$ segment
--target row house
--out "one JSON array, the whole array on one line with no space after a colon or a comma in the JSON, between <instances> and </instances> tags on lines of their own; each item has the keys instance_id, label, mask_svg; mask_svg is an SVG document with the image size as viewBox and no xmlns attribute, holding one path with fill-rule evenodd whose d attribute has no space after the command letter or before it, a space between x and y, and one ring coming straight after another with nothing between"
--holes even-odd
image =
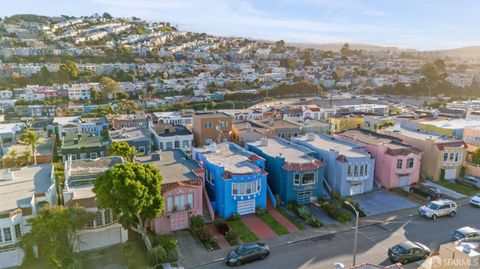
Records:
<instances>
[{"instance_id":1,"label":"row house","mask_svg":"<svg viewBox=\"0 0 480 269\"><path fill-rule=\"evenodd\" d=\"M229 142L225 142L220 144L212 143L208 146L193 149L193 157L205 171L205 187L213 209L215 213L224 218L228 218L233 214L238 214L242 215L255 213L256 206L266 208L267 204L267 172L265 172L265 160L257 155Z\"/></svg>"},{"instance_id":2,"label":"row house","mask_svg":"<svg viewBox=\"0 0 480 269\"><path fill-rule=\"evenodd\" d=\"M65 162L69 157L73 160L94 159L101 157L106 157L108 150L109 141L101 136L96 136L92 134L86 133L69 133L64 136L60 138L59 146L60 152Z\"/></svg>"},{"instance_id":3,"label":"row house","mask_svg":"<svg viewBox=\"0 0 480 269\"><path fill-rule=\"evenodd\" d=\"M214 113L209 113L195 114L193 117L193 123L192 127L194 135L194 140L197 146L201 146L210 144L214 142L219 143L225 140L229 140L231 135L232 127L232 117L222 113L212 112Z\"/></svg>"},{"instance_id":4,"label":"row house","mask_svg":"<svg viewBox=\"0 0 480 269\"><path fill-rule=\"evenodd\" d=\"M135 114L133 114L111 115L107 116L109 120L111 128L115 129L128 128L148 128L149 125L151 121L151 116L143 112L139 112Z\"/></svg>"},{"instance_id":5,"label":"row house","mask_svg":"<svg viewBox=\"0 0 480 269\"><path fill-rule=\"evenodd\" d=\"M193 133L188 129L185 126L169 124L153 124L150 128L150 132L152 136L156 149L160 150L179 149L186 151L189 151L193 146Z\"/></svg>"},{"instance_id":6,"label":"row house","mask_svg":"<svg viewBox=\"0 0 480 269\"><path fill-rule=\"evenodd\" d=\"M283 119L267 118L268 119L256 120L252 120L251 123L254 126L258 126L264 128L268 130L268 136L274 135L286 139L290 139L299 136L301 133L301 128L297 125L289 122ZM283 118L287 118L285 114Z\"/></svg>"},{"instance_id":7,"label":"row house","mask_svg":"<svg viewBox=\"0 0 480 269\"><path fill-rule=\"evenodd\" d=\"M78 252L102 248L126 242L128 239L128 232L118 221L118 214L112 210L107 208L99 208L96 199L96 194L93 192L94 182L97 177L113 166L124 162L124 158L117 156L111 156L93 159L75 160L68 158L65 162L65 171L66 183L63 191L63 195L65 206L70 207L83 207L87 212L91 212L95 214L95 218L88 223L87 227L83 229L76 234L74 246L74 251Z\"/></svg>"},{"instance_id":8,"label":"row house","mask_svg":"<svg viewBox=\"0 0 480 269\"><path fill-rule=\"evenodd\" d=\"M110 144L114 142L125 142L136 149L137 154L144 155L149 155L152 150L151 135L149 129L142 127L139 128L134 127L130 128L123 128L119 130L110 130L108 133L108 137Z\"/></svg>"},{"instance_id":9,"label":"row house","mask_svg":"<svg viewBox=\"0 0 480 269\"><path fill-rule=\"evenodd\" d=\"M314 151L318 159L326 164L325 174L324 175L331 190L343 196L348 196L360 194L371 191L373 187L374 170L375 160L362 146L344 141L324 134L319 135L310 133L304 136L292 139L293 142L306 147Z\"/></svg>"},{"instance_id":10,"label":"row house","mask_svg":"<svg viewBox=\"0 0 480 269\"><path fill-rule=\"evenodd\" d=\"M375 158L375 169L374 173L375 179L379 181L380 185L388 189L398 187L405 187L417 183L420 178L420 171L422 154L419 149L403 143L400 139L393 137L370 132L362 130L350 130L339 134L335 137L342 139L364 146L367 151Z\"/></svg>"},{"instance_id":11,"label":"row house","mask_svg":"<svg viewBox=\"0 0 480 269\"><path fill-rule=\"evenodd\" d=\"M28 166L13 170L9 169L4 169L0 170L0 191L1 195L0 212L0 253L0 268L9 268L16 267L21 265L25 256L23 251L19 246L22 236L30 231L31 227L28 220L36 216L43 205L57 205L54 169L51 164L40 164L42 165Z\"/></svg>"},{"instance_id":12,"label":"row house","mask_svg":"<svg viewBox=\"0 0 480 269\"><path fill-rule=\"evenodd\" d=\"M250 151L255 153L265 160L265 169L268 173L268 183L274 193L280 197L282 203L297 202L301 204L309 203L320 198L325 194L323 186L324 182L324 171L323 173L324 164L313 156L314 152L306 147L294 144L284 139L276 137L264 138L256 142L248 143L245 147Z\"/></svg>"},{"instance_id":13,"label":"row house","mask_svg":"<svg viewBox=\"0 0 480 269\"><path fill-rule=\"evenodd\" d=\"M407 130L398 126L392 126L387 128L378 130L379 133L399 138L405 143L413 146L421 150L423 153L421 169L421 176L428 179L437 180L442 178L447 179L454 179L460 176L462 168L464 164L467 153L467 147L465 142L444 136L429 134L423 132Z\"/></svg>"},{"instance_id":14,"label":"row house","mask_svg":"<svg viewBox=\"0 0 480 269\"><path fill-rule=\"evenodd\" d=\"M156 112L152 113L152 121L155 123L161 124L165 124L184 125L182 126L191 125L193 122L193 117L194 111L192 110L180 110L182 111L164 112Z\"/></svg>"}]
</instances>

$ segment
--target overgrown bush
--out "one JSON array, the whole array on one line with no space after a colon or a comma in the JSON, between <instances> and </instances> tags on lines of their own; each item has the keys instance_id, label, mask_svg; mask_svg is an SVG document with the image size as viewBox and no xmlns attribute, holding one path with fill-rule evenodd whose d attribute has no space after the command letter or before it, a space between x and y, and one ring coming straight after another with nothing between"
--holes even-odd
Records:
<instances>
[{"instance_id":1,"label":"overgrown bush","mask_svg":"<svg viewBox=\"0 0 480 269\"><path fill-rule=\"evenodd\" d=\"M240 220L240 215L236 213L232 214L228 219L230 221L236 221Z\"/></svg>"},{"instance_id":2,"label":"overgrown bush","mask_svg":"<svg viewBox=\"0 0 480 269\"><path fill-rule=\"evenodd\" d=\"M299 217L309 225L315 228L323 227L323 223L319 220L316 217L310 210L307 206L303 205L299 205L298 203L292 203L294 202L287 204L287 208L290 207L292 212Z\"/></svg>"},{"instance_id":3,"label":"overgrown bush","mask_svg":"<svg viewBox=\"0 0 480 269\"><path fill-rule=\"evenodd\" d=\"M168 235L155 235L152 239L152 245L155 246L162 246L167 252L172 249L175 249L177 246L178 242L172 235L166 234Z\"/></svg>"},{"instance_id":4,"label":"overgrown bush","mask_svg":"<svg viewBox=\"0 0 480 269\"><path fill-rule=\"evenodd\" d=\"M238 233L236 231L232 230L229 230L225 235L226 240L230 243L229 244L233 246L238 245Z\"/></svg>"},{"instance_id":5,"label":"overgrown bush","mask_svg":"<svg viewBox=\"0 0 480 269\"><path fill-rule=\"evenodd\" d=\"M189 222L189 226L191 231L192 230L194 232L203 228L205 225L203 217L199 215L195 215L195 216L190 217Z\"/></svg>"},{"instance_id":6,"label":"overgrown bush","mask_svg":"<svg viewBox=\"0 0 480 269\"><path fill-rule=\"evenodd\" d=\"M255 214L258 216L262 216L268 213L267 209L263 207L259 206L256 206L255 210Z\"/></svg>"},{"instance_id":7,"label":"overgrown bush","mask_svg":"<svg viewBox=\"0 0 480 269\"><path fill-rule=\"evenodd\" d=\"M150 252L149 253L149 264L153 265L157 264L162 263L166 260L167 256L167 253L164 247L160 245L157 246L152 248Z\"/></svg>"},{"instance_id":8,"label":"overgrown bush","mask_svg":"<svg viewBox=\"0 0 480 269\"><path fill-rule=\"evenodd\" d=\"M342 204L338 201L332 201L331 203L329 202L324 202L321 206L326 212L329 216L336 220L340 222L346 222L351 220L351 215L343 210Z\"/></svg>"}]
</instances>

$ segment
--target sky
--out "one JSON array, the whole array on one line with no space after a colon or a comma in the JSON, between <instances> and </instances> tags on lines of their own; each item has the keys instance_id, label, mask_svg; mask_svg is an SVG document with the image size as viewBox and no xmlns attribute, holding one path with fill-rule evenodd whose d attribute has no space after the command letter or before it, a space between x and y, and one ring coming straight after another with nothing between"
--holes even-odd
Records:
<instances>
[{"instance_id":1,"label":"sky","mask_svg":"<svg viewBox=\"0 0 480 269\"><path fill-rule=\"evenodd\" d=\"M234 36L267 40L284 40L288 42L311 43L359 43L425 50L454 48L475 45L480 45L480 0L14 0L0 0L0 16L8 16L14 14L34 14L54 16L62 15L83 16L106 12L116 17L130 17L134 16L151 21L169 21L181 30L199 32L224 36Z\"/></svg>"}]
</instances>

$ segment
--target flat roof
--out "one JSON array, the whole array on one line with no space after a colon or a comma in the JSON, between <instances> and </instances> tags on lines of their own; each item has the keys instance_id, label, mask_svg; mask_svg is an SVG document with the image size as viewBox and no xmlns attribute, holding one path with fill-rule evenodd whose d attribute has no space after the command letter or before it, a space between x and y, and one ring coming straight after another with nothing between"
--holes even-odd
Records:
<instances>
[{"instance_id":1,"label":"flat roof","mask_svg":"<svg viewBox=\"0 0 480 269\"><path fill-rule=\"evenodd\" d=\"M124 162L123 158L119 156L109 156L105 157L101 157L96 159L92 159L72 160L70 167L70 177L90 176L94 177L97 175L102 173L112 167L116 164Z\"/></svg>"},{"instance_id":2,"label":"flat roof","mask_svg":"<svg viewBox=\"0 0 480 269\"><path fill-rule=\"evenodd\" d=\"M79 140L78 138L78 134L76 133L69 133L63 138L63 142L61 148L64 149L74 149L82 147L99 147L108 143L108 141L100 136L94 136L90 134L86 133L81 133L81 136ZM78 140L78 144L73 143L76 140Z\"/></svg>"},{"instance_id":3,"label":"flat roof","mask_svg":"<svg viewBox=\"0 0 480 269\"><path fill-rule=\"evenodd\" d=\"M109 131L109 135L112 140L115 141L126 141L139 140L146 139L144 138L150 139L150 135L148 130L146 128L140 127L132 127L130 128L123 128L119 130L113 130Z\"/></svg>"},{"instance_id":4,"label":"flat roof","mask_svg":"<svg viewBox=\"0 0 480 269\"><path fill-rule=\"evenodd\" d=\"M438 142L446 142L453 141L452 139L448 139L443 136L437 134L420 132L416 131L412 131L401 127L402 126L397 125L393 126L390 126L381 130L385 133L385 132L394 134L398 134L416 139L427 141L425 140L430 139L434 139Z\"/></svg>"},{"instance_id":5,"label":"flat roof","mask_svg":"<svg viewBox=\"0 0 480 269\"><path fill-rule=\"evenodd\" d=\"M277 128L299 128L299 126L297 125L282 119L266 118L268 119L256 120L251 120L252 124L256 124L261 125L266 127Z\"/></svg>"},{"instance_id":6,"label":"flat roof","mask_svg":"<svg viewBox=\"0 0 480 269\"><path fill-rule=\"evenodd\" d=\"M285 120L295 125L304 127L313 126L330 126L330 124L319 120L313 119L304 119L301 117L287 117Z\"/></svg>"},{"instance_id":7,"label":"flat roof","mask_svg":"<svg viewBox=\"0 0 480 269\"><path fill-rule=\"evenodd\" d=\"M141 162L146 164L148 163L153 165L159 169L162 176L162 184L193 180L198 179L198 177L191 171L200 168L200 167L196 161L186 158L185 154L180 150L169 150L167 151L162 151L160 154L160 160L152 161L150 156L138 157Z\"/></svg>"},{"instance_id":8,"label":"flat roof","mask_svg":"<svg viewBox=\"0 0 480 269\"><path fill-rule=\"evenodd\" d=\"M192 132L184 126L179 125L167 124L153 124L153 128L156 134L161 137L166 137L180 135L192 135ZM168 132L165 131L168 129Z\"/></svg>"},{"instance_id":9,"label":"flat roof","mask_svg":"<svg viewBox=\"0 0 480 269\"><path fill-rule=\"evenodd\" d=\"M478 120L466 119L452 119L450 120L444 120L424 121L419 123L423 124L427 124L435 126L439 128L450 129L463 129L466 127L480 126L480 121Z\"/></svg>"},{"instance_id":10,"label":"flat roof","mask_svg":"<svg viewBox=\"0 0 480 269\"><path fill-rule=\"evenodd\" d=\"M277 157L281 154L285 157L285 161L293 163L300 163L298 164L306 163L310 163L315 159L307 154L313 153L313 151L303 146L297 145L290 142L284 139L277 137L273 137L271 138L266 138L259 141L253 142L248 144L260 149L265 153L273 157Z\"/></svg>"},{"instance_id":11,"label":"flat roof","mask_svg":"<svg viewBox=\"0 0 480 269\"><path fill-rule=\"evenodd\" d=\"M361 147L360 145L355 145L355 144L344 141L325 135L309 134L299 137L293 139L300 141L305 142L317 148L327 151L333 150L338 152L341 155L354 158L365 157L369 154L360 152L355 149ZM308 139L308 136L312 136L313 139L311 140Z\"/></svg>"},{"instance_id":12,"label":"flat roof","mask_svg":"<svg viewBox=\"0 0 480 269\"><path fill-rule=\"evenodd\" d=\"M250 152L245 150L238 146L232 143L227 142L211 146L213 145L197 148L194 150L203 155L210 163L224 167L226 171L233 173L240 174L256 173L260 168L251 162L249 158L254 154ZM209 147L212 148L216 146L216 151L210 151Z\"/></svg>"},{"instance_id":13,"label":"flat roof","mask_svg":"<svg viewBox=\"0 0 480 269\"><path fill-rule=\"evenodd\" d=\"M400 141L395 141L399 138L395 139L394 137L389 137L385 135L381 135L376 133L359 130L349 130L338 134L341 135L346 136L351 138L355 138L359 141L367 144L378 145L384 143L388 148L397 149L405 149L412 148L412 146L400 143Z\"/></svg>"},{"instance_id":14,"label":"flat roof","mask_svg":"<svg viewBox=\"0 0 480 269\"><path fill-rule=\"evenodd\" d=\"M23 167L19 169L0 169L0 212L9 211L17 208L21 206L24 207L31 207L31 200L34 194L38 194L45 193L54 183L52 179L51 179L53 167L51 164L42 164L40 165Z\"/></svg>"}]
</instances>

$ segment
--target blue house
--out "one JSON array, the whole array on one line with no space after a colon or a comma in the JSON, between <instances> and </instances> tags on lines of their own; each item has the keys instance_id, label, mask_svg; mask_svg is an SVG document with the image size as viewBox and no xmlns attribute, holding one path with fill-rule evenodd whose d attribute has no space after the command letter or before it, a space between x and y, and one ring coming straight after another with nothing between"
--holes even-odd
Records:
<instances>
[{"instance_id":1,"label":"blue house","mask_svg":"<svg viewBox=\"0 0 480 269\"><path fill-rule=\"evenodd\" d=\"M317 199L323 196L324 192L323 184L324 180L323 171L323 163L313 157L314 152L308 148L294 144L284 139L277 137L272 138L264 138L259 141L246 144L247 149L265 159L266 163L266 169L268 173L268 183L274 193L279 195L282 203L295 202L304 204Z\"/></svg>"},{"instance_id":2,"label":"blue house","mask_svg":"<svg viewBox=\"0 0 480 269\"><path fill-rule=\"evenodd\" d=\"M264 169L265 167L265 160L253 153L249 152L233 143L225 142L218 145L214 143L200 148L193 149L193 158L199 162L200 166L204 168L205 172L205 186L214 212L224 218L230 217L234 212L241 215L255 213L255 208L258 206L266 208L267 190L267 174Z\"/></svg>"},{"instance_id":3,"label":"blue house","mask_svg":"<svg viewBox=\"0 0 480 269\"><path fill-rule=\"evenodd\" d=\"M292 139L292 142L308 147L316 153L320 161L326 163L325 177L332 190L344 196L349 196L371 191L373 186L374 168L374 160L368 152L363 147L363 146L341 140L335 138L324 134L319 135L310 133L304 136Z\"/></svg>"}]
</instances>

